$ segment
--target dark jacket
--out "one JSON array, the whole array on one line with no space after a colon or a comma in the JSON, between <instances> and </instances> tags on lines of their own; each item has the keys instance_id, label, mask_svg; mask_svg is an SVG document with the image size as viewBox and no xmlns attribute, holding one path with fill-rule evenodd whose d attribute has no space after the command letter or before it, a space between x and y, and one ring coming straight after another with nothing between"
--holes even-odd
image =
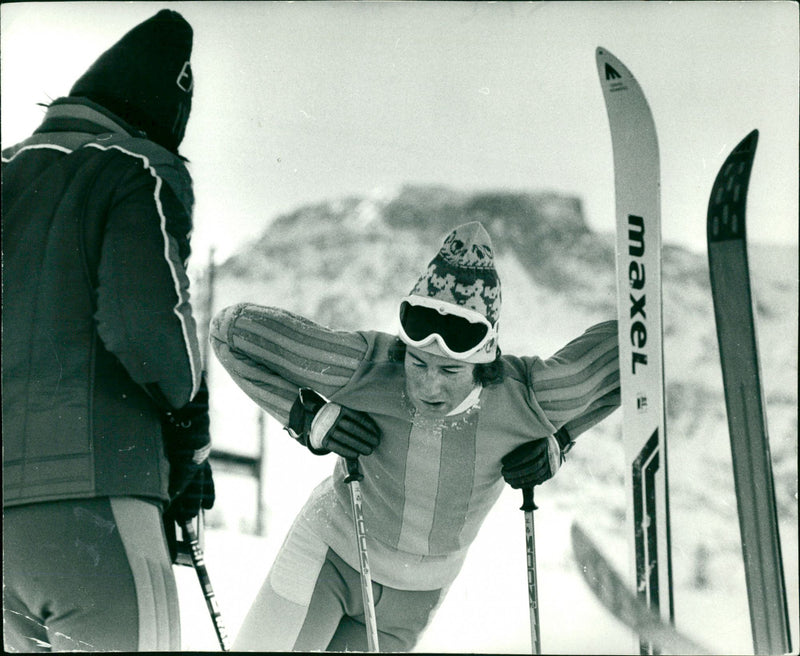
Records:
<instances>
[{"instance_id":1,"label":"dark jacket","mask_svg":"<svg viewBox=\"0 0 800 656\"><path fill-rule=\"evenodd\" d=\"M67 98L52 103L40 128L27 140L2 152L3 313L2 328L3 491L5 505L81 497L130 495L167 500L168 467L161 431L162 411L183 406L193 398L200 383L201 367L195 322L192 317L185 266L188 257L193 200L191 179L183 161L92 102Z\"/></svg>"}]
</instances>

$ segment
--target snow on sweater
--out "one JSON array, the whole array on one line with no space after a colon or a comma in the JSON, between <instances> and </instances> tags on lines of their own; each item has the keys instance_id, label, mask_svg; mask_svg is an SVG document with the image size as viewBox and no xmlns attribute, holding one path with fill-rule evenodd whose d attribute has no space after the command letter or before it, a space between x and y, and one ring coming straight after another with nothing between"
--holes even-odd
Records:
<instances>
[{"instance_id":1,"label":"snow on sweater","mask_svg":"<svg viewBox=\"0 0 800 656\"><path fill-rule=\"evenodd\" d=\"M222 310L212 321L211 340L217 357L239 386L262 408L285 425L299 387L310 387L343 406L369 413L382 431L381 443L371 455L361 458L363 507L373 580L400 589L423 590L447 587L455 577L485 517L502 492L501 458L521 443L549 436L564 425L573 438L603 419L620 404L616 320L595 325L550 358L503 356L505 379L481 389L474 402L453 416L433 419L418 415L406 395L403 363L391 360L388 355L397 338L384 333L334 331L279 308L240 304ZM359 568L344 460L339 458L332 474L315 489L297 520L306 523L341 557L355 569Z\"/></svg>"}]
</instances>

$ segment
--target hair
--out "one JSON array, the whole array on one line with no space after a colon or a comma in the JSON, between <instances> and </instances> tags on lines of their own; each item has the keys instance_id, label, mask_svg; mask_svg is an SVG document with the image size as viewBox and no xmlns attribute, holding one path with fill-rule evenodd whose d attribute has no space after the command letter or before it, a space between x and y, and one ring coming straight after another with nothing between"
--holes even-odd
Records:
<instances>
[{"instance_id":1,"label":"hair","mask_svg":"<svg viewBox=\"0 0 800 656\"><path fill-rule=\"evenodd\" d=\"M505 378L503 360L502 362L500 349L498 346L496 359L489 363L481 363L475 364L473 371L473 378L475 382L485 387L491 385L501 383ZM388 353L389 360L393 362L403 362L407 351L407 346L398 336L390 347Z\"/></svg>"}]
</instances>

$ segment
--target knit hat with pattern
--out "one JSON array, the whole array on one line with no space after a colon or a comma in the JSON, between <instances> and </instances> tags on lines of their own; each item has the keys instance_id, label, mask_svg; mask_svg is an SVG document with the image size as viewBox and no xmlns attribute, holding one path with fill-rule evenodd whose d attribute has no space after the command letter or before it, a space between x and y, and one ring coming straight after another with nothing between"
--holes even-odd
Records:
<instances>
[{"instance_id":1,"label":"knit hat with pattern","mask_svg":"<svg viewBox=\"0 0 800 656\"><path fill-rule=\"evenodd\" d=\"M87 98L112 112L135 127L145 132L149 138L175 153L183 138L191 108L193 81L190 59L192 49L193 33L191 26L177 11L161 10L155 15L133 28L99 57L75 83L70 92L70 96Z\"/></svg>"},{"instance_id":2,"label":"knit hat with pattern","mask_svg":"<svg viewBox=\"0 0 800 656\"><path fill-rule=\"evenodd\" d=\"M489 234L479 222L470 222L454 229L444 240L442 246L410 293L408 299L418 298L435 300L436 309L443 315L463 315L463 309L474 311L488 320L492 327L491 334L496 336L501 304L501 286L494 262L493 250ZM496 352L496 339L492 339L481 352L467 359L472 362L486 362L494 359Z\"/></svg>"},{"instance_id":3,"label":"knit hat with pattern","mask_svg":"<svg viewBox=\"0 0 800 656\"><path fill-rule=\"evenodd\" d=\"M480 222L470 222L454 229L445 239L439 251L429 264L425 273L421 276L412 290L410 294L429 297L474 310L486 317L494 327L498 323L501 304L501 292L499 278L495 268L491 238Z\"/></svg>"}]
</instances>

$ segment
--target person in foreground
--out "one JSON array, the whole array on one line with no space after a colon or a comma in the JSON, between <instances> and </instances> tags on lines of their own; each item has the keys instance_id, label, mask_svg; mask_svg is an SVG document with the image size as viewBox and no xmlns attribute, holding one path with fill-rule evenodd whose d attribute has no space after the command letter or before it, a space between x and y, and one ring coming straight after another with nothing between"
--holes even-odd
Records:
<instances>
[{"instance_id":1,"label":"person in foreground","mask_svg":"<svg viewBox=\"0 0 800 656\"><path fill-rule=\"evenodd\" d=\"M489 234L477 221L453 229L408 296L399 301L400 337L375 331L336 332L279 308L240 303L222 310L212 321L211 340L217 357L240 387L314 454L339 454L332 475L316 488L297 517L234 642L236 650L367 650L358 553L347 483L346 458L358 457L362 471L363 511L381 651L410 651L455 579L487 513L501 494L504 479L517 489L541 483L555 475L575 437L609 415L620 403L616 320L594 325L550 358L502 356L497 342L501 295Z\"/></svg>"},{"instance_id":2,"label":"person in foreground","mask_svg":"<svg viewBox=\"0 0 800 656\"><path fill-rule=\"evenodd\" d=\"M3 591L4 647L7 651L101 651L180 650L181 643L178 598L162 516L165 505L171 522L188 520L213 504L214 490L207 458L209 451L208 391L205 387L186 274L193 201L191 178L178 151L190 112L193 86L191 71L192 28L179 13L163 10L135 27L99 57L75 83L68 96L52 101L39 128L26 140L2 152L3 303L2 378L3 442Z\"/></svg>"}]
</instances>

